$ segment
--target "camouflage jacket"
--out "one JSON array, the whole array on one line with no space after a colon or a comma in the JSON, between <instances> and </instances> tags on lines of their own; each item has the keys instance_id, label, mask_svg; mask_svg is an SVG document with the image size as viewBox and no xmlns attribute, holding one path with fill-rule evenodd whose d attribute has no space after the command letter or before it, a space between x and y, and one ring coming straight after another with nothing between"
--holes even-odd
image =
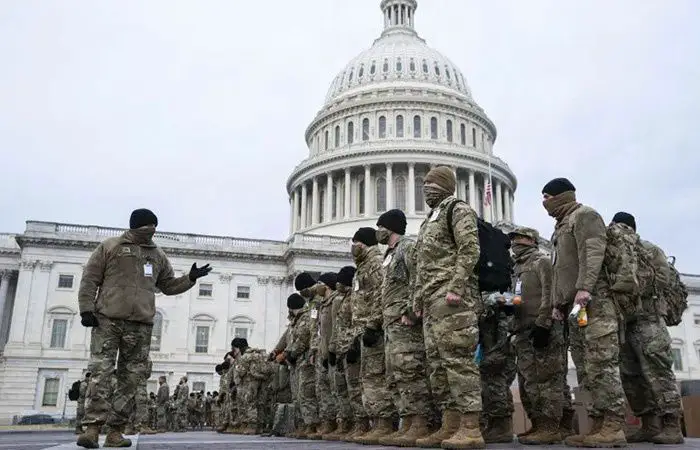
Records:
<instances>
[{"instance_id":1,"label":"camouflage jacket","mask_svg":"<svg viewBox=\"0 0 700 450\"><path fill-rule=\"evenodd\" d=\"M178 398L178 405L182 406L186 405L187 400L189 396L189 388L186 382L183 384L179 385Z\"/></svg>"},{"instance_id":2,"label":"camouflage jacket","mask_svg":"<svg viewBox=\"0 0 700 450\"><path fill-rule=\"evenodd\" d=\"M226 382L227 378L228 370L230 369L223 369L222 367L222 374L220 375L219 384L219 394L228 392L228 383Z\"/></svg>"},{"instance_id":3,"label":"camouflage jacket","mask_svg":"<svg viewBox=\"0 0 700 450\"><path fill-rule=\"evenodd\" d=\"M243 355L237 358L236 371L239 378L243 382L251 380L261 381L269 378L272 374L270 365L267 360L267 356L264 349L256 349L248 348Z\"/></svg>"},{"instance_id":4,"label":"camouflage jacket","mask_svg":"<svg viewBox=\"0 0 700 450\"><path fill-rule=\"evenodd\" d=\"M424 301L428 299L443 299L449 291L461 297L468 303L473 303L478 312L481 308L481 297L478 288L478 279L474 272L480 253L476 212L464 202L459 202L454 196L450 196L433 209L421 225L415 247L414 253L416 258L414 284L411 290L413 297L413 308L417 311L422 310ZM447 211L451 204L456 202L452 216L452 235L450 235L447 219Z\"/></svg>"},{"instance_id":5,"label":"camouflage jacket","mask_svg":"<svg viewBox=\"0 0 700 450\"><path fill-rule=\"evenodd\" d=\"M329 347L331 352L333 352L340 356L346 353L350 348L355 336L354 335L352 324L352 295L351 288L342 286L338 289L338 294L334 300L332 308L333 324L333 329Z\"/></svg>"},{"instance_id":6,"label":"camouflage jacket","mask_svg":"<svg viewBox=\"0 0 700 450\"><path fill-rule=\"evenodd\" d=\"M312 339L312 350L317 353L320 360L322 361L328 358L329 346L332 330L332 305L334 300L338 295L337 291L333 291L327 298L322 299L318 306L318 316L316 329Z\"/></svg>"},{"instance_id":7,"label":"camouflage jacket","mask_svg":"<svg viewBox=\"0 0 700 450\"><path fill-rule=\"evenodd\" d=\"M552 308L551 297L552 267L548 257L539 251L537 247L533 247L521 255L515 258L514 276L512 285L514 294L521 296L521 304L516 307L514 317L514 331L518 332L529 328L534 324L541 327L550 328L552 324Z\"/></svg>"},{"instance_id":8,"label":"camouflage jacket","mask_svg":"<svg viewBox=\"0 0 700 450\"><path fill-rule=\"evenodd\" d=\"M310 336L309 343L309 354L315 356L317 355L319 348L318 330L319 314L320 307L324 300L322 296L314 296L311 300L307 301L306 307L309 312L308 316L309 336Z\"/></svg>"},{"instance_id":9,"label":"camouflage jacket","mask_svg":"<svg viewBox=\"0 0 700 450\"><path fill-rule=\"evenodd\" d=\"M288 339L290 328L290 324L288 324L284 332L280 337L277 344L275 346L273 350L274 353L279 353L283 352L286 348L288 344Z\"/></svg>"},{"instance_id":10,"label":"camouflage jacket","mask_svg":"<svg viewBox=\"0 0 700 450\"><path fill-rule=\"evenodd\" d=\"M618 223L614 223L609 225L606 231L606 244L604 261L603 265L610 284L610 290L614 293L628 295L636 295L639 288L639 284L637 276L637 257L636 248L639 242L639 238L635 231L626 224Z\"/></svg>"},{"instance_id":11,"label":"camouflage jacket","mask_svg":"<svg viewBox=\"0 0 700 450\"><path fill-rule=\"evenodd\" d=\"M165 384L160 385L158 391L156 399L156 402L158 406L166 406L168 402L170 394L169 393L169 388L166 382Z\"/></svg>"},{"instance_id":12,"label":"camouflage jacket","mask_svg":"<svg viewBox=\"0 0 700 450\"><path fill-rule=\"evenodd\" d=\"M311 341L311 325L312 321L310 316L312 308L307 304L291 322L288 337L288 343L286 351L294 355L295 359L304 358L310 349Z\"/></svg>"},{"instance_id":13,"label":"camouflage jacket","mask_svg":"<svg viewBox=\"0 0 700 450\"><path fill-rule=\"evenodd\" d=\"M401 317L412 310L410 289L411 279L415 273L414 241L402 236L394 247L388 249L385 255L383 265L385 269L382 287L383 328L400 321Z\"/></svg>"},{"instance_id":14,"label":"camouflage jacket","mask_svg":"<svg viewBox=\"0 0 700 450\"><path fill-rule=\"evenodd\" d=\"M671 278L671 270L666 255L662 249L648 241L640 240L641 245L645 251L645 255L653 267L654 273L654 288L660 293L664 291L669 285ZM659 304L659 300L657 296L642 295L641 300L642 309L645 314L658 316L665 314L665 305Z\"/></svg>"},{"instance_id":15,"label":"camouflage jacket","mask_svg":"<svg viewBox=\"0 0 700 450\"><path fill-rule=\"evenodd\" d=\"M384 270L382 263L381 252L377 246L372 246L367 248L361 260L357 261L357 270L354 277L353 284L352 307L352 324L354 337L364 332L365 329L381 330L383 323L381 292Z\"/></svg>"},{"instance_id":16,"label":"camouflage jacket","mask_svg":"<svg viewBox=\"0 0 700 450\"><path fill-rule=\"evenodd\" d=\"M87 380L82 380L80 383L79 390L79 394L78 403L80 403L84 404L86 399L86 395L88 384Z\"/></svg>"}]
</instances>

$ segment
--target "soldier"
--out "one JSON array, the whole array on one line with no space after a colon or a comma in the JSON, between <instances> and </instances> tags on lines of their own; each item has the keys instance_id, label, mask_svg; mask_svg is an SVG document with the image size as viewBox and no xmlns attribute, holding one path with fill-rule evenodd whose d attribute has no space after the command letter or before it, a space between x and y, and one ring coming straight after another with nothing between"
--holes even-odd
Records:
<instances>
[{"instance_id":1,"label":"soldier","mask_svg":"<svg viewBox=\"0 0 700 450\"><path fill-rule=\"evenodd\" d=\"M398 398L397 406L402 425L398 431L377 441L382 445L411 447L415 445L416 440L431 434L428 424L434 413L434 407L432 403L426 375L424 338L420 321L412 312L410 288L411 280L415 275L414 241L405 237L407 221L404 213L397 209L384 212L377 221L377 239L379 243L388 246L383 263L385 269L381 294L383 314L383 327L385 335L385 352L387 383L394 396Z\"/></svg>"},{"instance_id":2,"label":"soldier","mask_svg":"<svg viewBox=\"0 0 700 450\"><path fill-rule=\"evenodd\" d=\"M392 417L395 412L395 404L391 391L386 384L386 373L381 292L384 271L380 251L377 245L376 230L368 227L362 227L356 232L352 240L352 253L357 269L354 279L352 299L352 321L355 338L360 337L362 342L361 355L362 396L364 405L372 421L372 428L368 433L354 438L354 442L365 444L378 444L380 439L394 432Z\"/></svg>"},{"instance_id":3,"label":"soldier","mask_svg":"<svg viewBox=\"0 0 700 450\"><path fill-rule=\"evenodd\" d=\"M148 427L153 430L157 430L157 425L156 402L156 395L154 392L150 392L148 402L148 412L149 416L148 423Z\"/></svg>"},{"instance_id":4,"label":"soldier","mask_svg":"<svg viewBox=\"0 0 700 450\"><path fill-rule=\"evenodd\" d=\"M169 398L169 388L167 384L165 376L159 376L159 389L156 398L157 432L162 433L166 432L168 428L167 423L167 413Z\"/></svg>"},{"instance_id":5,"label":"soldier","mask_svg":"<svg viewBox=\"0 0 700 450\"><path fill-rule=\"evenodd\" d=\"M619 363L618 315L616 306L608 294L610 288L603 264L606 245L606 227L601 217L595 210L576 201L575 188L571 182L564 178L557 178L547 183L542 190L544 208L556 221L553 239L553 318L562 321L576 304L587 313L587 326L569 326L571 353L577 369L579 382L592 396L593 404L589 412L594 424L588 433L571 436L565 440L567 445L597 447L626 445L624 430L625 414L624 394L620 380Z\"/></svg>"},{"instance_id":6,"label":"soldier","mask_svg":"<svg viewBox=\"0 0 700 450\"><path fill-rule=\"evenodd\" d=\"M219 397L218 391L213 391L211 399L211 412L209 426L214 430L218 431L220 425L219 420L220 416Z\"/></svg>"},{"instance_id":7,"label":"soldier","mask_svg":"<svg viewBox=\"0 0 700 450\"><path fill-rule=\"evenodd\" d=\"M262 429L263 424L259 422L261 410L264 406L261 401L265 399L265 392L261 389L264 381L268 380L272 375L271 368L266 359L266 351L259 349L249 348L246 338L235 338L232 343L235 352L237 372L240 379L238 386L239 411L244 428L241 433L245 435L255 435Z\"/></svg>"},{"instance_id":8,"label":"soldier","mask_svg":"<svg viewBox=\"0 0 700 450\"><path fill-rule=\"evenodd\" d=\"M191 392L186 402L187 416L187 423L190 427L194 429L197 425L196 417L197 413L197 402L196 393Z\"/></svg>"},{"instance_id":9,"label":"soldier","mask_svg":"<svg viewBox=\"0 0 700 450\"><path fill-rule=\"evenodd\" d=\"M228 429L230 422L230 411L227 407L229 394L228 389L228 372L230 369L230 363L226 358L221 364L216 367L221 371L216 370L220 377L220 381L218 401L219 413L217 432L222 433Z\"/></svg>"},{"instance_id":10,"label":"soldier","mask_svg":"<svg viewBox=\"0 0 700 450\"><path fill-rule=\"evenodd\" d=\"M177 423L176 431L183 432L187 431L188 424L187 405L189 394L188 380L187 376L182 376L179 383L178 397L176 405Z\"/></svg>"},{"instance_id":11,"label":"soldier","mask_svg":"<svg viewBox=\"0 0 700 450\"><path fill-rule=\"evenodd\" d=\"M422 318L430 386L433 397L442 415L442 426L438 431L417 441L418 446L441 446L445 448L477 448L485 445L479 426L481 406L480 373L474 358L479 338L478 318L482 308L477 276L473 273L480 254L476 213L466 204L454 198L456 180L451 168L441 166L433 169L425 176L423 189L425 200L431 210L426 220L422 223L415 246L416 260L416 275L413 289L413 313ZM447 224L447 211L452 206L451 224Z\"/></svg>"},{"instance_id":12,"label":"soldier","mask_svg":"<svg viewBox=\"0 0 700 450\"><path fill-rule=\"evenodd\" d=\"M682 444L684 440L680 425L682 414L680 396L678 392L671 353L671 338L662 316L662 308L657 297L645 289L641 294L641 310L635 319L626 324L624 344L621 348L621 361L620 368L622 383L628 402L635 416L641 417L642 426L637 432L626 437L629 443L652 442L658 444ZM670 269L666 256L662 250L651 242L640 240L645 260L651 267L655 292L663 292L670 280ZM634 216L625 212L617 212L611 222L626 226L636 233L636 222Z\"/></svg>"},{"instance_id":13,"label":"soldier","mask_svg":"<svg viewBox=\"0 0 700 450\"><path fill-rule=\"evenodd\" d=\"M513 294L520 297L520 304L515 307L514 326L518 381L521 399L526 412L532 423L532 428L519 436L520 443L528 445L546 445L555 444L572 434L571 430L573 414L570 394L566 380L567 364L567 354L564 337L564 325L561 321L553 323L551 316L551 297L552 267L548 257L538 250L539 233L532 228L519 227L509 234L515 259Z\"/></svg>"},{"instance_id":14,"label":"soldier","mask_svg":"<svg viewBox=\"0 0 700 450\"><path fill-rule=\"evenodd\" d=\"M270 434L273 436L282 436L284 432L281 427L286 423L293 423L294 418L293 407L287 408L293 403L292 396L290 374L290 369L286 362L278 363L275 362L276 367L273 388L274 392L273 423ZM288 413L292 419L285 417Z\"/></svg>"},{"instance_id":15,"label":"soldier","mask_svg":"<svg viewBox=\"0 0 700 450\"><path fill-rule=\"evenodd\" d=\"M146 435L156 434L157 433L148 426L148 408L147 385L147 378L142 380L141 381L137 388L134 401L134 406L130 418L130 422L127 426L127 429L131 429L131 433L127 432L126 435L139 433ZM149 371L149 378L150 376L150 369Z\"/></svg>"},{"instance_id":16,"label":"soldier","mask_svg":"<svg viewBox=\"0 0 700 450\"><path fill-rule=\"evenodd\" d=\"M177 278L165 254L152 241L158 222L157 217L150 210L138 209L131 214L130 229L118 237L110 238L100 244L91 256L84 271L78 296L82 326L92 327L89 369L92 374L86 407L84 423L87 427L86 431L77 438L77 444L85 448L98 448L100 427L106 422L110 429L105 442L109 446L122 446L130 443L122 434L132 408L137 384L133 380L140 380L148 368L148 355L155 311L155 292L157 288L166 295L177 295L189 290L198 278L206 276L212 268L207 265L199 269L194 263L187 275ZM108 373L118 366L118 383L113 402L108 404L109 386Z\"/></svg>"},{"instance_id":17,"label":"soldier","mask_svg":"<svg viewBox=\"0 0 700 450\"><path fill-rule=\"evenodd\" d=\"M76 434L83 434L82 425L82 421L85 415L85 407L86 393L90 378L91 374L90 371L86 372L83 380L81 380L79 390L79 397L77 403L76 426Z\"/></svg>"}]
</instances>

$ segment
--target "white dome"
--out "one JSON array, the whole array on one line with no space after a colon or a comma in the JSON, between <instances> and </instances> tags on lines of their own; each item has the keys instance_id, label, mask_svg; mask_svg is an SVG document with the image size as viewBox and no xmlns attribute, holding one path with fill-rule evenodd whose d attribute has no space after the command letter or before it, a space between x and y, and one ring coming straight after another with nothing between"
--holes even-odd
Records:
<instances>
[{"instance_id":1,"label":"white dome","mask_svg":"<svg viewBox=\"0 0 700 450\"><path fill-rule=\"evenodd\" d=\"M369 49L352 59L347 65L334 79L327 93L326 103L330 103L339 98L367 90L372 90L387 84L399 87L405 84L412 87L423 84L441 88L452 93L466 97L471 101L471 92L461 71L446 57L426 44L413 29L413 12L415 8L415 1L397 0L385 0L382 4L382 8L385 12L385 30ZM392 2L409 10L404 23L392 23L388 11L392 10ZM398 16L397 21L401 22L402 18Z\"/></svg>"}]
</instances>

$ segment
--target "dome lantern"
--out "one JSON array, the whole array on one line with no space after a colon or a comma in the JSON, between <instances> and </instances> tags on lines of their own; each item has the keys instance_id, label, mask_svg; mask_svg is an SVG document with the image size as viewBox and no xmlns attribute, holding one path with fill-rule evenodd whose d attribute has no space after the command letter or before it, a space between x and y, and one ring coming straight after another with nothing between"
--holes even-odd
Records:
<instances>
[{"instance_id":1,"label":"dome lantern","mask_svg":"<svg viewBox=\"0 0 700 450\"><path fill-rule=\"evenodd\" d=\"M396 31L405 32L409 32L415 34L414 25L414 17L417 4L417 0L382 0L380 7L383 13L384 19L384 27L383 36Z\"/></svg>"}]
</instances>

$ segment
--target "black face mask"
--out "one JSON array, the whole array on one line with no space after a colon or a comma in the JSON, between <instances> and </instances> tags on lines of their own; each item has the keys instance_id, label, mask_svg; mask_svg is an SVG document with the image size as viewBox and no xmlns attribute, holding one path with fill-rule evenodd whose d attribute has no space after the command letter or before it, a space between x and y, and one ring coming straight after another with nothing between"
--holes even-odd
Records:
<instances>
[{"instance_id":1,"label":"black face mask","mask_svg":"<svg viewBox=\"0 0 700 450\"><path fill-rule=\"evenodd\" d=\"M431 208L437 207L443 200L449 196L447 192L442 189L436 187L430 186L424 186L423 191L426 204Z\"/></svg>"}]
</instances>

